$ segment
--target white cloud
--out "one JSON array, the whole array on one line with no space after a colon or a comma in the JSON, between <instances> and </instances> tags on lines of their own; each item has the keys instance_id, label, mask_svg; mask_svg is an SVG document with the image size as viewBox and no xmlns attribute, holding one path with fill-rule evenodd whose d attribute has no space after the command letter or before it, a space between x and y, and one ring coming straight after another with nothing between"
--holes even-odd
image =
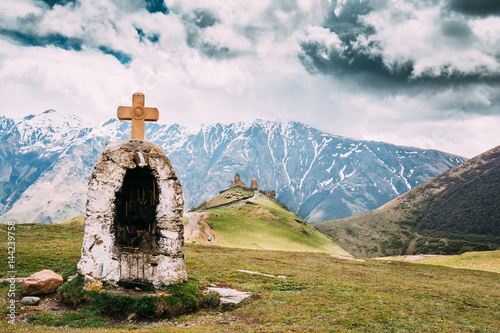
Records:
<instances>
[{"instance_id":1,"label":"white cloud","mask_svg":"<svg viewBox=\"0 0 500 333\"><path fill-rule=\"evenodd\" d=\"M314 26L307 26L306 29L305 37L302 41L309 43L317 43L322 46L319 56L325 60L329 60L331 52L339 53L341 54L345 48L341 41L335 33L331 32L327 29L322 27Z\"/></svg>"},{"instance_id":2,"label":"white cloud","mask_svg":"<svg viewBox=\"0 0 500 333\"><path fill-rule=\"evenodd\" d=\"M41 8L34 5L34 2L30 0L3 0L0 4L0 13L2 13L4 18L14 19L17 17L21 17L31 13L38 14L42 12Z\"/></svg>"}]
</instances>

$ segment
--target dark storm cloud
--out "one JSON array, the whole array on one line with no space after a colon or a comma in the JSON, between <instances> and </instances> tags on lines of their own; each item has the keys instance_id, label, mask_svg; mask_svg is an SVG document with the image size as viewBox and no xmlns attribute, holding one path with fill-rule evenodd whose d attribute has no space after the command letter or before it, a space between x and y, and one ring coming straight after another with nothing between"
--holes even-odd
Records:
<instances>
[{"instance_id":1,"label":"dark storm cloud","mask_svg":"<svg viewBox=\"0 0 500 333\"><path fill-rule=\"evenodd\" d=\"M197 49L203 55L209 58L218 59L229 59L234 58L240 55L240 52L227 46L203 40L202 35L204 30L222 22L209 8L196 8L191 13L186 14L182 17L186 32L186 43L189 47Z\"/></svg>"},{"instance_id":2,"label":"dark storm cloud","mask_svg":"<svg viewBox=\"0 0 500 333\"><path fill-rule=\"evenodd\" d=\"M219 22L219 20L210 10L202 8L198 8L193 10L194 18L194 24L200 28L202 29L208 27L210 27L214 25Z\"/></svg>"},{"instance_id":3,"label":"dark storm cloud","mask_svg":"<svg viewBox=\"0 0 500 333\"><path fill-rule=\"evenodd\" d=\"M364 87L382 90L387 89L404 89L410 87L424 86L430 89L442 87L448 88L465 84L475 83L498 84L500 80L500 73L488 72L488 68L477 66L474 71L464 72L458 70L450 64L444 64L439 67L438 73L430 69L419 74L418 77L414 77L415 63L412 58L400 59L389 67L384 60L384 42L376 38L369 40L377 33L373 27L365 23L361 17L388 6L382 1L371 1L353 0L347 2L339 9L334 1L322 26L327 29L341 41L341 47L331 48L322 41L307 39L300 43L301 51L298 56L302 63L309 72L330 75L343 79L347 79ZM473 32L469 26L467 20L447 17L449 13L443 13L443 20L439 23L442 36L446 37L451 50L454 48L463 49L471 46L475 40ZM391 19L402 22L412 19L412 16L393 9ZM357 41L361 38L370 42L360 45ZM428 45L423 44L421 49L428 49ZM430 2L428 5L437 5Z\"/></svg>"},{"instance_id":4,"label":"dark storm cloud","mask_svg":"<svg viewBox=\"0 0 500 333\"><path fill-rule=\"evenodd\" d=\"M370 13L373 9L369 1L355 0L346 2L339 15L335 14L336 2L332 3L328 14L322 26L329 29L329 31L335 33L342 42L343 48L341 51L337 50L329 52L327 58L324 57L325 51L324 46L315 41L304 42L300 44L302 51L298 57L310 72L318 71L324 74L329 74L337 76L352 76L361 81L365 84L377 86L381 84L385 86L390 85L399 85L408 83L408 79L413 69L412 64L408 63L400 66L397 71L389 70L384 64L380 56L365 53L360 50L355 48L354 43L360 35L368 36L374 33L373 28L362 23L359 17ZM378 45L370 45L373 47L378 47Z\"/></svg>"},{"instance_id":5,"label":"dark storm cloud","mask_svg":"<svg viewBox=\"0 0 500 333\"><path fill-rule=\"evenodd\" d=\"M451 10L467 15L479 16L483 17L490 16L500 16L500 0L451 0L449 6Z\"/></svg>"},{"instance_id":6,"label":"dark storm cloud","mask_svg":"<svg viewBox=\"0 0 500 333\"><path fill-rule=\"evenodd\" d=\"M445 20L441 23L441 27L443 35L455 38L463 42L469 40L473 37L473 33L467 22L454 20Z\"/></svg>"},{"instance_id":7,"label":"dark storm cloud","mask_svg":"<svg viewBox=\"0 0 500 333\"><path fill-rule=\"evenodd\" d=\"M318 43L303 43L301 47L302 51L299 55L299 59L310 73L318 72L324 74L347 80L361 86L367 90L389 90L398 91L418 87L425 89L456 88L463 85L482 84L500 86L500 74L494 73L488 73L486 69L481 74L481 68L477 69L478 73L458 73L447 66L440 67L440 75L436 76L432 73L424 73L416 79L412 77L414 66L411 62L400 64L397 69L387 69L380 56L369 56L359 52L350 47L344 52L340 53L332 52L326 60L322 55L324 51L322 45Z\"/></svg>"},{"instance_id":8,"label":"dark storm cloud","mask_svg":"<svg viewBox=\"0 0 500 333\"><path fill-rule=\"evenodd\" d=\"M338 16L335 12L337 3L333 2L323 25L323 27L327 28L331 31L336 33L342 42L347 43L356 40L358 36L362 33L368 34L372 33L371 28L363 25L358 18L362 15L365 15L374 10L369 1L355 0L347 1Z\"/></svg>"},{"instance_id":9,"label":"dark storm cloud","mask_svg":"<svg viewBox=\"0 0 500 333\"><path fill-rule=\"evenodd\" d=\"M337 77L349 77L359 82L367 87L380 88L385 89L389 87L405 85L409 84L409 78L413 69L412 65L409 63L402 67L397 71L390 71L383 63L379 56L368 56L353 49L352 45L346 45L346 49L341 52L331 52L326 59L323 55L325 51L324 46L316 42L307 42L301 44L302 52L297 55L308 71L312 73L317 72L324 74L333 75Z\"/></svg>"}]
</instances>

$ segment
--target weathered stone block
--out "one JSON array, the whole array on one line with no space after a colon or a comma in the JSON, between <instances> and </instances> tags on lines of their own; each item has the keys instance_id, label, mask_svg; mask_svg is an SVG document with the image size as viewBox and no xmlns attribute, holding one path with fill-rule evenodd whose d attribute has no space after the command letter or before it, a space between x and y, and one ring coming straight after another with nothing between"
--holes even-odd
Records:
<instances>
[{"instance_id":1,"label":"weathered stone block","mask_svg":"<svg viewBox=\"0 0 500 333\"><path fill-rule=\"evenodd\" d=\"M100 288L102 281L119 282L141 281L152 284L156 287L166 284L188 280L182 251L183 241L182 222L183 204L182 189L169 160L160 146L141 140L125 140L107 144L96 166L90 179L85 221L85 229L81 259L78 265L79 273L85 277L85 288Z\"/></svg>"}]
</instances>

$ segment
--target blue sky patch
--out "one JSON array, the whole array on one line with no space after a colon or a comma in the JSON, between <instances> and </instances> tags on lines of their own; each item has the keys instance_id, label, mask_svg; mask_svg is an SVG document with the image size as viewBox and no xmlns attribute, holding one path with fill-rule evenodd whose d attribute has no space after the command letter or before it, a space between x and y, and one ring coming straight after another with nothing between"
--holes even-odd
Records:
<instances>
[{"instance_id":1,"label":"blue sky patch","mask_svg":"<svg viewBox=\"0 0 500 333\"><path fill-rule=\"evenodd\" d=\"M138 35L139 39L140 42L144 43L146 39L153 43L158 43L160 35L158 34L147 34L140 28L135 27L135 29Z\"/></svg>"},{"instance_id":2,"label":"blue sky patch","mask_svg":"<svg viewBox=\"0 0 500 333\"><path fill-rule=\"evenodd\" d=\"M145 0L146 4L146 9L151 13L155 13L159 12L164 14L168 14L169 12L168 8L165 5L164 1L162 0Z\"/></svg>"},{"instance_id":3,"label":"blue sky patch","mask_svg":"<svg viewBox=\"0 0 500 333\"><path fill-rule=\"evenodd\" d=\"M99 46L99 50L103 52L104 54L108 54L113 56L122 63L122 64L127 65L132 61L132 56L121 51L111 49L106 46Z\"/></svg>"},{"instance_id":4,"label":"blue sky patch","mask_svg":"<svg viewBox=\"0 0 500 333\"><path fill-rule=\"evenodd\" d=\"M74 4L78 3L78 0L43 0L43 2L49 6L51 8L52 8L56 5L60 5L63 6L69 3Z\"/></svg>"},{"instance_id":5,"label":"blue sky patch","mask_svg":"<svg viewBox=\"0 0 500 333\"><path fill-rule=\"evenodd\" d=\"M7 37L18 44L25 46L39 46L43 47L51 45L67 50L81 51L83 43L84 42L80 39L72 37L68 37L61 34L55 33L50 34L43 36L39 36L23 33L23 32L5 29L0 29L0 35L3 35Z\"/></svg>"}]
</instances>

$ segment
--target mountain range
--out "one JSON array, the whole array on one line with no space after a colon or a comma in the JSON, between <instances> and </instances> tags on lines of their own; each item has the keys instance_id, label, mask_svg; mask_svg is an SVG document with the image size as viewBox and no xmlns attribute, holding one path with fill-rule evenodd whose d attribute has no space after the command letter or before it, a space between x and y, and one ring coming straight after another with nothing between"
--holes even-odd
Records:
<instances>
[{"instance_id":1,"label":"mountain range","mask_svg":"<svg viewBox=\"0 0 500 333\"><path fill-rule=\"evenodd\" d=\"M376 210L337 220L322 222L314 225L318 230L330 236L342 247L354 255L368 257L394 255L407 255L427 253L438 254L458 254L469 251L494 250L500 248L500 145L467 161L462 164L435 177L411 190Z\"/></svg>"},{"instance_id":2,"label":"mountain range","mask_svg":"<svg viewBox=\"0 0 500 333\"><path fill-rule=\"evenodd\" d=\"M239 173L248 186L253 175L257 177L260 189L276 191L276 197L300 217L310 222L316 222L345 217L377 208L431 178L464 162L466 158L438 151L399 146L390 143L358 140L326 133L299 122L284 123L260 120L225 124L218 123L189 128L178 125L146 124L146 139L162 146L171 161L182 184L187 209L215 196L220 191L227 188L235 173ZM88 180L95 162L106 142L130 138L130 123L112 119L98 126L91 125L74 115L66 115L50 109L42 113L18 119L0 117L0 222L7 221L49 223L60 222L84 212Z\"/></svg>"}]
</instances>

